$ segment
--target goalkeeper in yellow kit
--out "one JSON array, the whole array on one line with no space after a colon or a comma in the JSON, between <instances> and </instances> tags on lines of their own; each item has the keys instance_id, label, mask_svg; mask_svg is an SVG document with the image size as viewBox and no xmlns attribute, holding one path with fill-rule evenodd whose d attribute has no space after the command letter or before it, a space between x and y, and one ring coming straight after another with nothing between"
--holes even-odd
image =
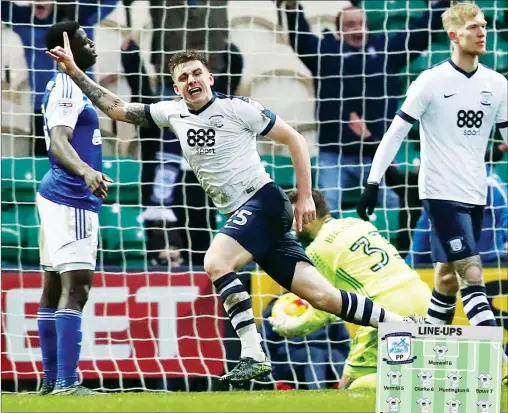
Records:
<instances>
[{"instance_id":1,"label":"goalkeeper in yellow kit","mask_svg":"<svg viewBox=\"0 0 508 413\"><path fill-rule=\"evenodd\" d=\"M418 274L405 263L394 246L383 237L372 223L355 218L333 219L330 214L323 193L313 190L313 196L317 213L317 219L307 225L297 235L301 241L312 241L305 251L316 267L337 288L365 295L381 306L403 316L415 314L426 316L431 296L430 288L420 279ZM371 382L366 376L376 373L377 367L377 329L369 327L360 327L353 339L351 349L345 367L340 387L346 387L361 377L365 377L365 382ZM336 316L323 311L313 309L298 317L293 317L280 320L270 319L275 331L282 336L291 337L307 335L337 320ZM289 195L292 203L296 202L297 194L293 193Z\"/></svg>"}]
</instances>

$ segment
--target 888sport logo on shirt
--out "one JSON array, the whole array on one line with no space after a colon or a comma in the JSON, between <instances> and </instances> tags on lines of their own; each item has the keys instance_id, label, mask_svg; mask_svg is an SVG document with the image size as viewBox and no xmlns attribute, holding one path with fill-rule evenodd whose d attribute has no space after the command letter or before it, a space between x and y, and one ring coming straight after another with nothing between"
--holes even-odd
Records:
<instances>
[{"instance_id":1,"label":"888sport logo on shirt","mask_svg":"<svg viewBox=\"0 0 508 413\"><path fill-rule=\"evenodd\" d=\"M194 148L196 150L196 154L204 155L209 154L215 154L215 150L214 148L216 141L216 134L215 130L211 128L207 129L199 128L201 129L187 129L187 144L190 148Z\"/></svg>"},{"instance_id":2,"label":"888sport logo on shirt","mask_svg":"<svg viewBox=\"0 0 508 413\"><path fill-rule=\"evenodd\" d=\"M480 129L483 123L484 112L481 110L476 111L472 110L464 110L462 109L457 112L457 117L456 124L458 128L464 129L462 133L466 136L479 136L481 132Z\"/></svg>"}]
</instances>

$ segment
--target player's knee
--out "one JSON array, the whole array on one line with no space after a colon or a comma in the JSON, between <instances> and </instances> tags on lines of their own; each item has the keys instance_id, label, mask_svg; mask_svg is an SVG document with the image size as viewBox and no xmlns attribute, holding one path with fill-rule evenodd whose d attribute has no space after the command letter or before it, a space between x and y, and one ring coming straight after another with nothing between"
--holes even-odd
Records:
<instances>
[{"instance_id":1,"label":"player's knee","mask_svg":"<svg viewBox=\"0 0 508 413\"><path fill-rule=\"evenodd\" d=\"M454 271L447 273L440 276L436 283L436 287L439 292L443 294L449 295L453 295L457 293L459 289L459 282L457 276Z\"/></svg>"},{"instance_id":2,"label":"player's knee","mask_svg":"<svg viewBox=\"0 0 508 413\"><path fill-rule=\"evenodd\" d=\"M466 272L462 278L464 284L473 285L482 285L484 284L483 277L483 272L479 269L471 269L467 271Z\"/></svg>"},{"instance_id":3,"label":"player's knee","mask_svg":"<svg viewBox=\"0 0 508 413\"><path fill-rule=\"evenodd\" d=\"M482 267L480 258L479 256L475 256L454 262L454 267L460 278L460 282L462 286L467 285L482 285L484 284Z\"/></svg>"},{"instance_id":4,"label":"player's knee","mask_svg":"<svg viewBox=\"0 0 508 413\"><path fill-rule=\"evenodd\" d=\"M81 311L84 307L87 301L89 296L90 286L83 284L79 284L75 286L71 286L69 290L68 299L71 304L76 310Z\"/></svg>"},{"instance_id":5,"label":"player's knee","mask_svg":"<svg viewBox=\"0 0 508 413\"><path fill-rule=\"evenodd\" d=\"M313 307L319 310L323 310L329 312L336 313L337 311L336 307L337 301L333 295L329 291L323 290L316 290L311 293L307 300Z\"/></svg>"},{"instance_id":6,"label":"player's knee","mask_svg":"<svg viewBox=\"0 0 508 413\"><path fill-rule=\"evenodd\" d=\"M88 299L91 286L91 284L87 282L83 282L82 280L71 280L71 282L64 286L62 290L62 294L59 305L60 308L68 308L73 309L78 311L82 311Z\"/></svg>"},{"instance_id":7,"label":"player's knee","mask_svg":"<svg viewBox=\"0 0 508 413\"><path fill-rule=\"evenodd\" d=\"M209 278L213 281L230 272L235 270L219 256L213 255L207 252L204 258L204 271L208 274Z\"/></svg>"}]
</instances>

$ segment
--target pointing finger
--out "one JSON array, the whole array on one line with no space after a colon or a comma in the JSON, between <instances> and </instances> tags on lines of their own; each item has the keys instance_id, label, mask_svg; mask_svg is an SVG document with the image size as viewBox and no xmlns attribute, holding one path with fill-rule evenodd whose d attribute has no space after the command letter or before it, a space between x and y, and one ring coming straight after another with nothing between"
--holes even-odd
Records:
<instances>
[{"instance_id":1,"label":"pointing finger","mask_svg":"<svg viewBox=\"0 0 508 413\"><path fill-rule=\"evenodd\" d=\"M296 218L297 228L300 233L303 229L302 221L303 219L302 215L299 211L296 215Z\"/></svg>"},{"instance_id":2,"label":"pointing finger","mask_svg":"<svg viewBox=\"0 0 508 413\"><path fill-rule=\"evenodd\" d=\"M63 35L64 45L64 49L67 50L65 51L70 50L70 44L69 39L66 31L65 33L64 31Z\"/></svg>"}]
</instances>

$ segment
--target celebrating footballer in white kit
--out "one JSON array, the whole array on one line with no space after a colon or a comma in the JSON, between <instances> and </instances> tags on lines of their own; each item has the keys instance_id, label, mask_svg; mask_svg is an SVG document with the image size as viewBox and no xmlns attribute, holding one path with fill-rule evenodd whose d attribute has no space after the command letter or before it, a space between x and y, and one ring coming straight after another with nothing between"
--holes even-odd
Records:
<instances>
[{"instance_id":1,"label":"celebrating footballer in white kit","mask_svg":"<svg viewBox=\"0 0 508 413\"><path fill-rule=\"evenodd\" d=\"M431 220L431 243L433 260L436 264L436 283L427 318L430 323L440 324L451 323L459 282L465 311L472 325L489 326L497 325L486 295L481 263L476 246L481 233L483 212L487 193L486 172L484 157L493 127L497 125L507 143L508 111L507 101L508 95L506 78L478 62L478 56L486 54L486 21L478 5L467 3L459 3L445 11L442 16L443 25L454 47L451 59L422 73L410 86L405 101L384 137L377 151L365 190L358 204L357 211L361 217L368 220L367 211L371 214L375 206L374 198L380 181L414 122L420 121L421 163L419 178L419 192L423 205Z\"/></svg>"},{"instance_id":2,"label":"celebrating footballer in white kit","mask_svg":"<svg viewBox=\"0 0 508 413\"><path fill-rule=\"evenodd\" d=\"M169 70L174 81L174 91L182 99L148 105L126 102L88 78L73 62L72 52L67 48L56 48L49 53L97 106L113 119L143 125L154 123L158 126L171 128L179 138L184 155L204 189L222 213L230 215L226 223L213 240L205 256L204 265L206 271L220 295L225 309L242 343L241 359L238 365L222 378L232 382L244 381L265 376L271 372L271 366L260 345L261 338L256 328L250 295L235 273L246 264L254 260L279 284L303 298L316 308L330 312L349 322L376 327L383 321L401 322L408 319L385 310L365 297L337 289L318 272L290 231L295 218L298 230L315 218L316 213L311 191L310 159L305 138L280 118L257 102L244 97L226 96L212 92L214 77L204 56L192 51L176 53L171 60ZM288 146L298 181L298 197L294 212L291 203L283 190L274 183L264 169L256 145L256 138L259 133L277 142Z\"/></svg>"}]
</instances>

